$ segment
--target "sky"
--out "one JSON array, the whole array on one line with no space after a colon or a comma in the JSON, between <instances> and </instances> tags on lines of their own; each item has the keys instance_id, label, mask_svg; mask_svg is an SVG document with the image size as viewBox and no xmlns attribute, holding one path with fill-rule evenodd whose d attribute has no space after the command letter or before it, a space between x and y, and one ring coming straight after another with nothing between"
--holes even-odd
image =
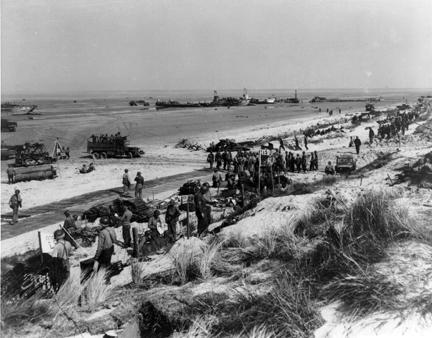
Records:
<instances>
[{"instance_id":1,"label":"sky","mask_svg":"<svg viewBox=\"0 0 432 338\"><path fill-rule=\"evenodd\" d=\"M240 88L261 89L292 88L432 88L432 0L162 0L1 0L1 77L2 93L52 93L70 91L226 89Z\"/></svg>"}]
</instances>

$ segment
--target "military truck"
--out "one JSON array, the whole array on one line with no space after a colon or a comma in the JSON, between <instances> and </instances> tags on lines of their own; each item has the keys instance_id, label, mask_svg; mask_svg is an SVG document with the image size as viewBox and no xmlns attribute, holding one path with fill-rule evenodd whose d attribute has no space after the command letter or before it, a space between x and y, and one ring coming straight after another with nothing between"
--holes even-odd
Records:
<instances>
[{"instance_id":1,"label":"military truck","mask_svg":"<svg viewBox=\"0 0 432 338\"><path fill-rule=\"evenodd\" d=\"M1 132L15 132L17 128L17 122L10 121L6 119L1 119Z\"/></svg>"},{"instance_id":2,"label":"military truck","mask_svg":"<svg viewBox=\"0 0 432 338\"><path fill-rule=\"evenodd\" d=\"M15 159L15 163L8 165L8 171L11 171L13 175L13 182L36 180L52 179L56 177L57 173L56 169L53 165L55 159L49 156L49 154L46 150L44 145L40 143L27 143L15 147L16 151Z\"/></svg>"},{"instance_id":3,"label":"military truck","mask_svg":"<svg viewBox=\"0 0 432 338\"><path fill-rule=\"evenodd\" d=\"M87 141L87 152L92 155L93 159L106 158L137 158L141 157L144 153L144 151L137 147L129 146L129 141L127 136L122 136L118 135L113 136L109 136L105 135L98 136L92 135Z\"/></svg>"},{"instance_id":4,"label":"military truck","mask_svg":"<svg viewBox=\"0 0 432 338\"><path fill-rule=\"evenodd\" d=\"M336 173L349 175L350 174L354 171L356 170L356 161L351 153L345 153L337 155L335 169Z\"/></svg>"}]
</instances>

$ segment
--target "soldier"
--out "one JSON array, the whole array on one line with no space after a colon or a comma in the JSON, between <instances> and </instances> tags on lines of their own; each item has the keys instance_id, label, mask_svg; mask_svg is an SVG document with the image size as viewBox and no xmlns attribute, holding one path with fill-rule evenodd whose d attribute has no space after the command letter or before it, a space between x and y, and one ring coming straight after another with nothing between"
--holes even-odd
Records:
<instances>
[{"instance_id":1,"label":"soldier","mask_svg":"<svg viewBox=\"0 0 432 338\"><path fill-rule=\"evenodd\" d=\"M226 150L225 149L222 155L223 165L223 169L225 170L227 169L228 159L228 154Z\"/></svg>"},{"instance_id":2,"label":"soldier","mask_svg":"<svg viewBox=\"0 0 432 338\"><path fill-rule=\"evenodd\" d=\"M171 242L175 242L177 239L177 225L179 218L180 214L181 214L174 201L170 201L169 205L168 205L165 217L165 219L168 229L168 236L171 241Z\"/></svg>"},{"instance_id":3,"label":"soldier","mask_svg":"<svg viewBox=\"0 0 432 338\"><path fill-rule=\"evenodd\" d=\"M304 145L306 150L308 150L308 142L307 137L308 136L304 135Z\"/></svg>"},{"instance_id":4,"label":"soldier","mask_svg":"<svg viewBox=\"0 0 432 338\"><path fill-rule=\"evenodd\" d=\"M130 234L132 213L128 208L127 206L124 206L122 218L121 216L120 220L122 227L122 233L124 245L126 247L131 247L131 234Z\"/></svg>"},{"instance_id":5,"label":"soldier","mask_svg":"<svg viewBox=\"0 0 432 338\"><path fill-rule=\"evenodd\" d=\"M214 160L214 156L213 152L210 152L207 157L207 161L210 165L210 169L213 169Z\"/></svg>"},{"instance_id":6,"label":"soldier","mask_svg":"<svg viewBox=\"0 0 432 338\"><path fill-rule=\"evenodd\" d=\"M14 171L13 167L8 167L6 171L7 171L8 180L8 184L11 184L15 182L15 169Z\"/></svg>"},{"instance_id":7,"label":"soldier","mask_svg":"<svg viewBox=\"0 0 432 338\"><path fill-rule=\"evenodd\" d=\"M215 156L216 166L217 170L218 168L219 170L222 164L222 156L218 150Z\"/></svg>"},{"instance_id":8,"label":"soldier","mask_svg":"<svg viewBox=\"0 0 432 338\"><path fill-rule=\"evenodd\" d=\"M209 185L206 181L201 187L200 190L196 193L194 198L195 204L195 209L196 215L198 219L198 235L203 234L207 229L211 221L211 209L210 205L212 204L211 196L209 190Z\"/></svg>"},{"instance_id":9,"label":"soldier","mask_svg":"<svg viewBox=\"0 0 432 338\"><path fill-rule=\"evenodd\" d=\"M220 188L220 185L222 181L222 176L218 169L215 169L212 177L213 187L214 188Z\"/></svg>"},{"instance_id":10,"label":"soldier","mask_svg":"<svg viewBox=\"0 0 432 338\"><path fill-rule=\"evenodd\" d=\"M296 168L298 173L300 173L301 169L302 160L301 159L299 155L298 153L295 159Z\"/></svg>"},{"instance_id":11,"label":"soldier","mask_svg":"<svg viewBox=\"0 0 432 338\"><path fill-rule=\"evenodd\" d=\"M159 210L155 210L153 213L153 214L152 218L151 216L148 222L148 227L151 232L153 238L156 239L160 237L159 229L157 228L162 226L162 222L160 218L160 212Z\"/></svg>"},{"instance_id":12,"label":"soldier","mask_svg":"<svg viewBox=\"0 0 432 338\"><path fill-rule=\"evenodd\" d=\"M22 199L20 195L20 191L19 189L15 189L15 192L11 197L9 201L9 205L13 212L13 217L11 222L10 223L10 224L14 224L18 222L18 212L19 208L22 208Z\"/></svg>"},{"instance_id":13,"label":"soldier","mask_svg":"<svg viewBox=\"0 0 432 338\"><path fill-rule=\"evenodd\" d=\"M110 221L108 216L103 216L100 220L100 224L103 228L100 232L98 236L98 242L97 249L94 258L93 272L97 272L100 267L108 268L111 264L111 258L114 252L114 243L122 247L123 247L123 244L117 240L116 234L114 228L110 225Z\"/></svg>"},{"instance_id":14,"label":"soldier","mask_svg":"<svg viewBox=\"0 0 432 338\"><path fill-rule=\"evenodd\" d=\"M65 281L69 278L70 274L70 264L69 257L71 256L73 249L70 243L65 240L65 231L59 229L54 232L54 238L56 243L51 254L53 258L52 267L51 271L54 290L57 291Z\"/></svg>"},{"instance_id":15,"label":"soldier","mask_svg":"<svg viewBox=\"0 0 432 338\"><path fill-rule=\"evenodd\" d=\"M307 160L306 156L305 151L303 151L301 160L302 168L303 172L306 173L307 167Z\"/></svg>"},{"instance_id":16,"label":"soldier","mask_svg":"<svg viewBox=\"0 0 432 338\"><path fill-rule=\"evenodd\" d=\"M144 183L144 179L141 175L141 172L137 172L137 174L135 178L136 185L135 186L135 198L140 199L142 199L142 192Z\"/></svg>"},{"instance_id":17,"label":"soldier","mask_svg":"<svg viewBox=\"0 0 432 338\"><path fill-rule=\"evenodd\" d=\"M310 165L309 170L311 171L315 170L315 161L314 154L315 153L311 152Z\"/></svg>"},{"instance_id":18,"label":"soldier","mask_svg":"<svg viewBox=\"0 0 432 338\"><path fill-rule=\"evenodd\" d=\"M369 127L369 140L371 142L369 142L371 146L373 143L373 141L375 134L372 128L373 127Z\"/></svg>"},{"instance_id":19,"label":"soldier","mask_svg":"<svg viewBox=\"0 0 432 338\"><path fill-rule=\"evenodd\" d=\"M314 170L318 170L318 158L317 151L314 151L314 156L315 154L314 159Z\"/></svg>"},{"instance_id":20,"label":"soldier","mask_svg":"<svg viewBox=\"0 0 432 338\"><path fill-rule=\"evenodd\" d=\"M131 184L129 178L128 169L125 169L124 172L122 179L123 189L123 194L125 194L127 193L129 189Z\"/></svg>"},{"instance_id":21,"label":"soldier","mask_svg":"<svg viewBox=\"0 0 432 338\"><path fill-rule=\"evenodd\" d=\"M357 136L355 140L354 139L354 144L356 149L356 153L359 154L360 151L361 141L358 136Z\"/></svg>"},{"instance_id":22,"label":"soldier","mask_svg":"<svg viewBox=\"0 0 432 338\"><path fill-rule=\"evenodd\" d=\"M77 243L74 241L70 234L76 230L76 225L75 220L71 214L67 209L64 213L65 217L64 224L63 222L63 227L66 231L65 238L66 241L70 242L70 244L74 246L75 249L79 248L78 247Z\"/></svg>"},{"instance_id":23,"label":"soldier","mask_svg":"<svg viewBox=\"0 0 432 338\"><path fill-rule=\"evenodd\" d=\"M325 174L330 175L334 175L335 173L335 171L330 161L329 161L326 167L325 168Z\"/></svg>"}]
</instances>

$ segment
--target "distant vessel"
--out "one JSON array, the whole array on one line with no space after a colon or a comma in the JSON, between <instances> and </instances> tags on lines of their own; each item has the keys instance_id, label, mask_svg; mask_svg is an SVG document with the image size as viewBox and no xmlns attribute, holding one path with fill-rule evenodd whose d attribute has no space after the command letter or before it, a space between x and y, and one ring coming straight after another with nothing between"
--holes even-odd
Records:
<instances>
[{"instance_id":1,"label":"distant vessel","mask_svg":"<svg viewBox=\"0 0 432 338\"><path fill-rule=\"evenodd\" d=\"M274 104L276 100L276 98L274 97L269 98L265 99L265 103L270 104Z\"/></svg>"},{"instance_id":2,"label":"distant vessel","mask_svg":"<svg viewBox=\"0 0 432 338\"><path fill-rule=\"evenodd\" d=\"M289 103L298 104L299 102L299 100L297 94L297 90L295 90L295 93L294 98L288 98L284 100L285 103Z\"/></svg>"},{"instance_id":3,"label":"distant vessel","mask_svg":"<svg viewBox=\"0 0 432 338\"><path fill-rule=\"evenodd\" d=\"M189 102L185 103L181 103L178 101L171 100L165 101L163 101L157 100L155 104L156 108L157 109L176 108L197 108L201 107L201 104L199 103L191 103Z\"/></svg>"},{"instance_id":4,"label":"distant vessel","mask_svg":"<svg viewBox=\"0 0 432 338\"><path fill-rule=\"evenodd\" d=\"M6 102L1 104L1 112L4 113L8 113L14 115L23 115L30 114L39 106L35 105L25 106L17 104Z\"/></svg>"}]
</instances>

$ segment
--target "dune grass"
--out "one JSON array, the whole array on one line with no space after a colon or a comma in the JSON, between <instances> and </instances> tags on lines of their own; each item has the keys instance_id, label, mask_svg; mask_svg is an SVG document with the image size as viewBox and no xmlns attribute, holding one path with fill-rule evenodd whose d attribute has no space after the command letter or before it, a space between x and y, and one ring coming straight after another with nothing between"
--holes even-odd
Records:
<instances>
[{"instance_id":1,"label":"dune grass","mask_svg":"<svg viewBox=\"0 0 432 338\"><path fill-rule=\"evenodd\" d=\"M106 269L101 268L90 278L84 283L83 288L82 295L83 303L88 307L90 311L93 311L106 300L110 295L112 291L112 286L107 283L106 276Z\"/></svg>"},{"instance_id":2,"label":"dune grass","mask_svg":"<svg viewBox=\"0 0 432 338\"><path fill-rule=\"evenodd\" d=\"M228 298L212 293L198 297L189 309L191 315L198 314L215 317L218 319L211 327L212 336L221 337L235 336L242 337L310 337L313 331L322 323L315 301L312 299L308 284L305 280L292 275L287 270L278 275L269 291L259 295L246 289L234 291L234 295Z\"/></svg>"},{"instance_id":3,"label":"dune grass","mask_svg":"<svg viewBox=\"0 0 432 338\"><path fill-rule=\"evenodd\" d=\"M178 279L181 285L196 279L206 279L210 278L216 274L229 274L237 270L230 263L224 260L221 254L221 251L224 245L224 242L215 237L207 243L202 242L199 246L191 242L182 243L174 252L170 254L174 267L174 273L173 280Z\"/></svg>"}]
</instances>

